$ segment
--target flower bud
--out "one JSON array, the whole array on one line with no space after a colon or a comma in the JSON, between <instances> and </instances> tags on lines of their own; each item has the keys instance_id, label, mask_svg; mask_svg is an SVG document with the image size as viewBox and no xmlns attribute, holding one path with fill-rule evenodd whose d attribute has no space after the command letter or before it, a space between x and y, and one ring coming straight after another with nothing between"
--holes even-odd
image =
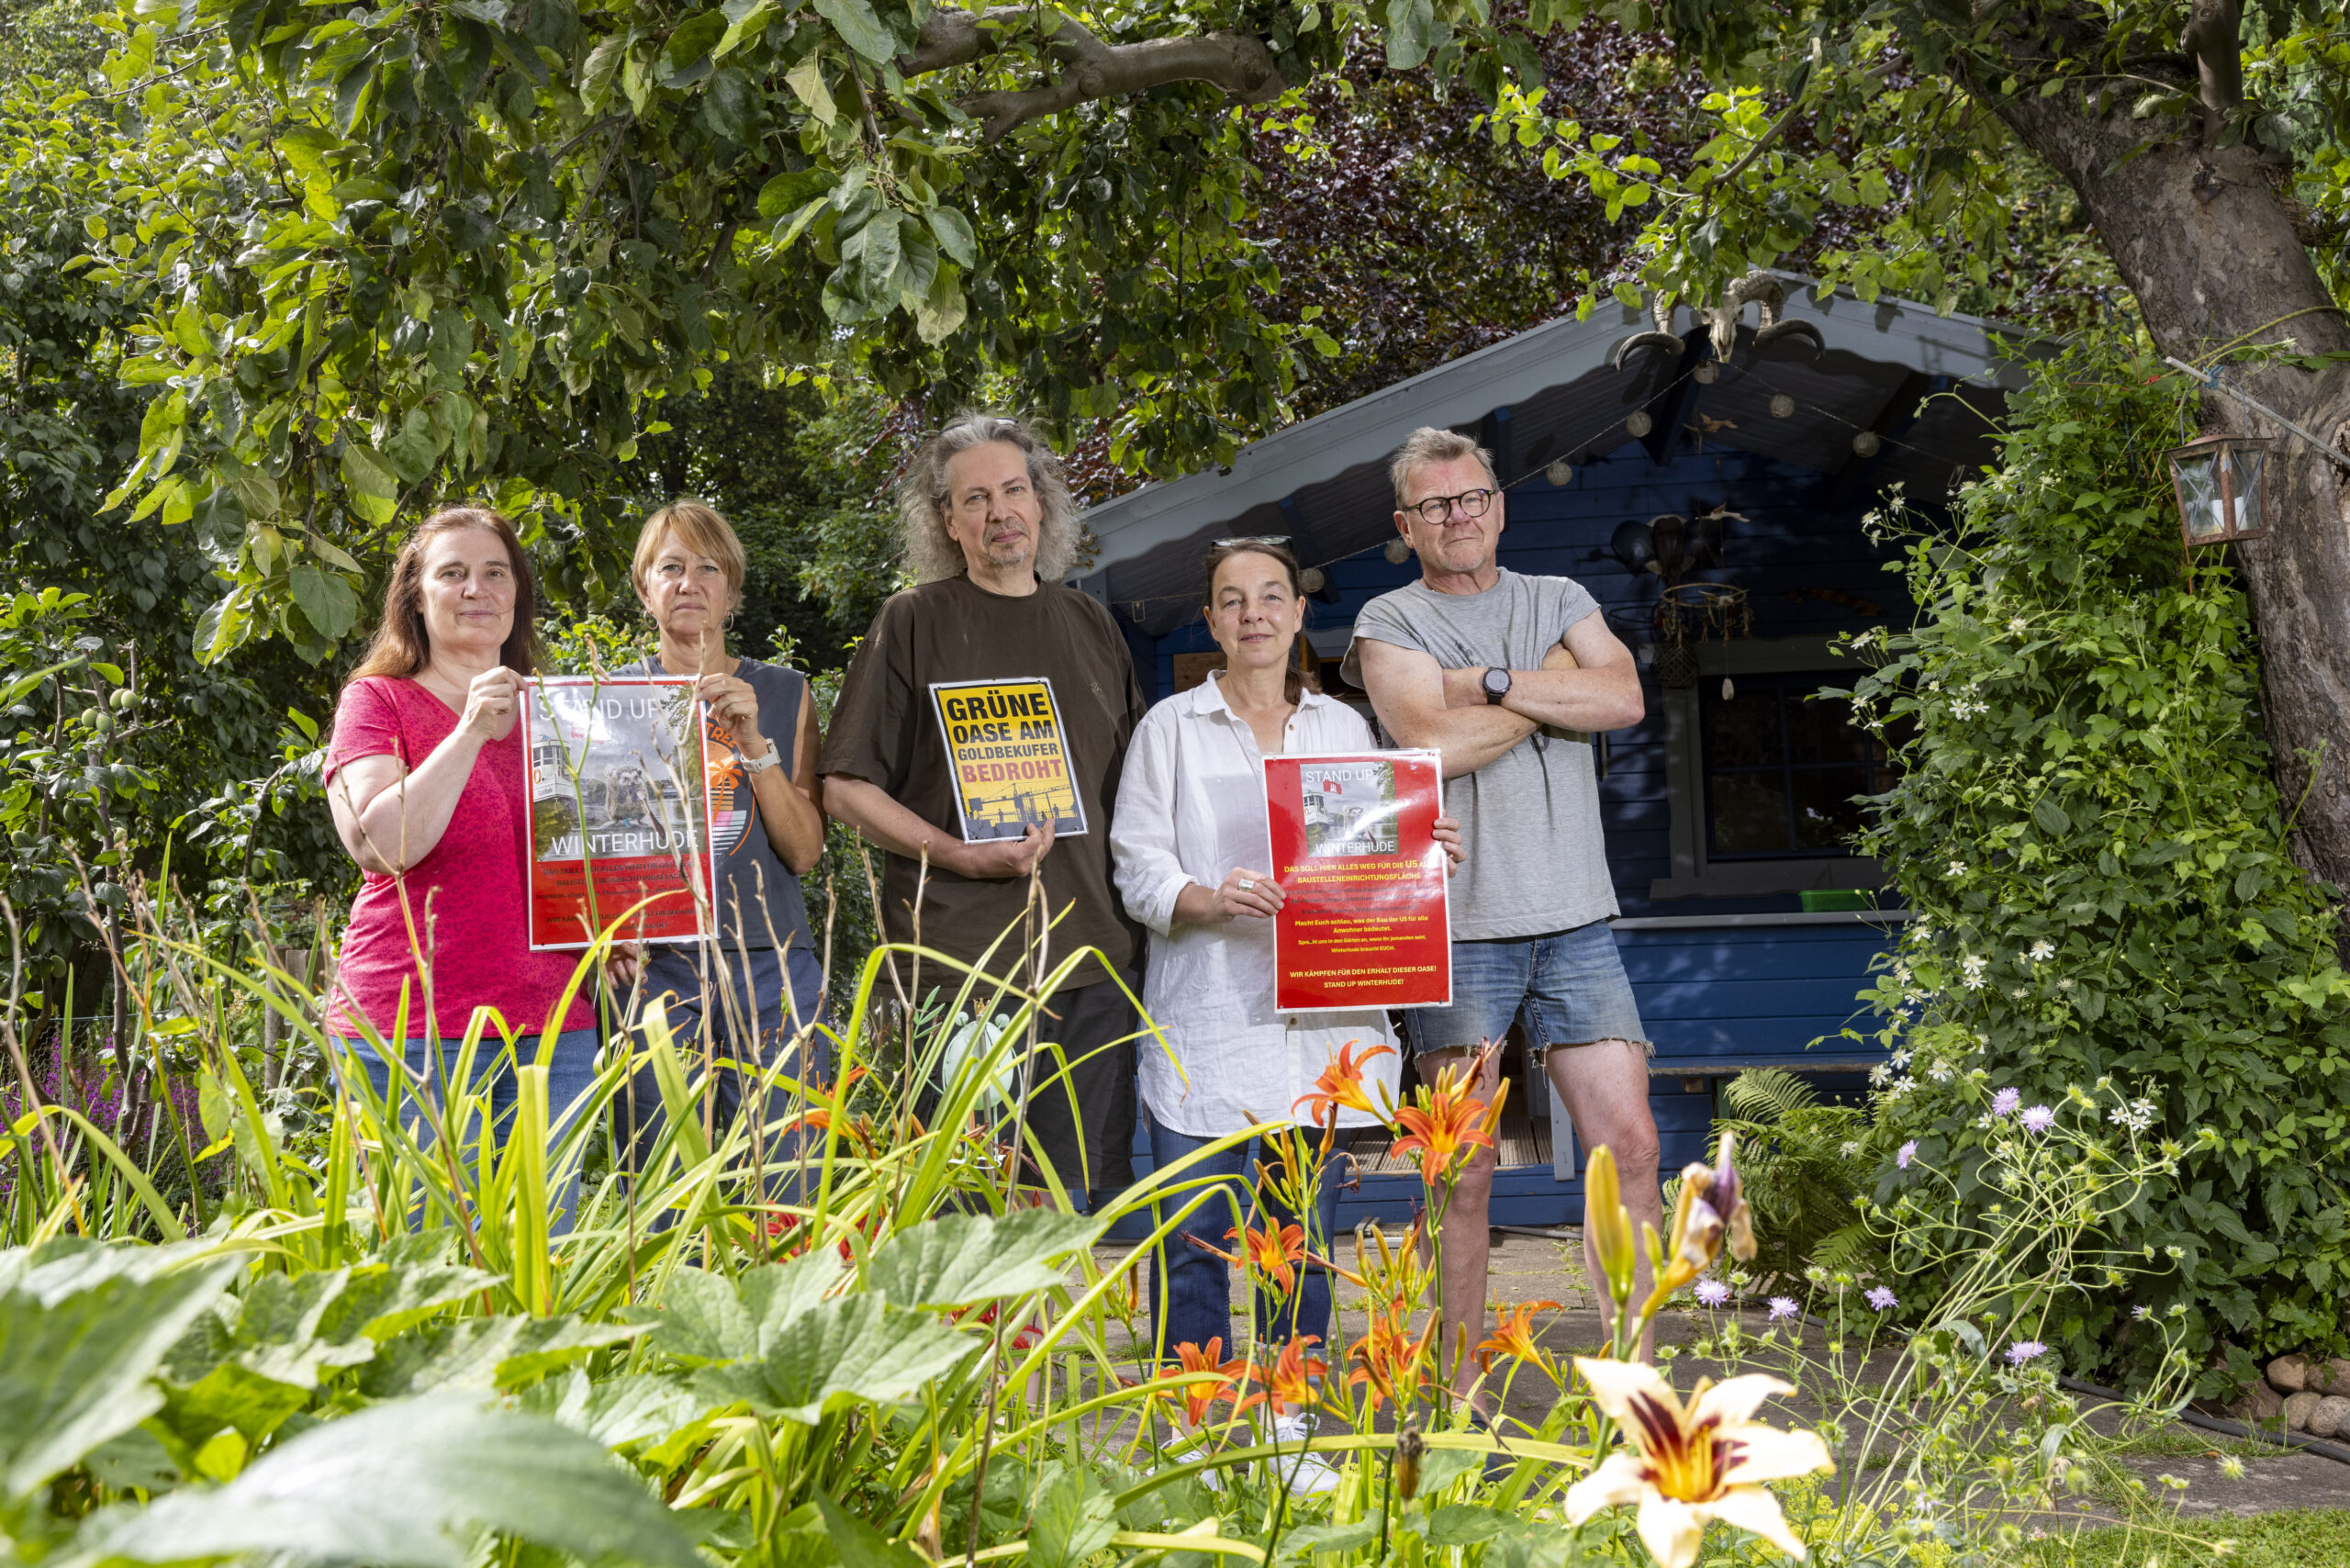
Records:
<instances>
[{"instance_id":1,"label":"flower bud","mask_svg":"<svg viewBox=\"0 0 2350 1568\"><path fill-rule=\"evenodd\" d=\"M1585 1170L1585 1222L1614 1301L1620 1305L1628 1299L1633 1288L1637 1258L1630 1216L1621 1201L1619 1181L1611 1150L1604 1145L1592 1150Z\"/></svg>"}]
</instances>

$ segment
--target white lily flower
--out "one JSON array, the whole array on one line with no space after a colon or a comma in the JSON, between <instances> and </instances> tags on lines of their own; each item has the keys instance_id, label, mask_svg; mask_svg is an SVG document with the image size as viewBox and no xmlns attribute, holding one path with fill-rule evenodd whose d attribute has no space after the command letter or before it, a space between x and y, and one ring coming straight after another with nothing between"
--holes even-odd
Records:
<instances>
[{"instance_id":1,"label":"white lily flower","mask_svg":"<svg viewBox=\"0 0 2350 1568\"><path fill-rule=\"evenodd\" d=\"M1575 1358L1595 1404L1622 1428L1626 1443L1565 1495L1565 1518L1578 1525L1601 1508L1624 1504L1638 1505L1638 1533L1662 1568L1690 1568L1708 1521L1717 1518L1762 1537L1799 1560L1807 1555L1806 1544L1788 1528L1778 1499L1762 1484L1835 1468L1823 1439L1814 1431L1780 1431L1748 1419L1766 1397L1795 1393L1794 1386L1768 1375L1749 1374L1710 1386L1702 1380L1687 1407L1656 1369L1641 1363Z\"/></svg>"}]
</instances>

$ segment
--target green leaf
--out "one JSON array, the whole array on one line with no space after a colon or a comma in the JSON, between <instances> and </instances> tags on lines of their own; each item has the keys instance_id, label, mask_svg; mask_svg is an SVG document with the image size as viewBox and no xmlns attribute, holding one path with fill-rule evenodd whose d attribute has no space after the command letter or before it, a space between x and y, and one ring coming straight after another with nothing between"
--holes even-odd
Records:
<instances>
[{"instance_id":1,"label":"green leaf","mask_svg":"<svg viewBox=\"0 0 2350 1568\"><path fill-rule=\"evenodd\" d=\"M385 457L371 447L356 442L346 443L340 465L352 510L369 523L378 528L389 525L396 512L399 487L396 473Z\"/></svg>"},{"instance_id":2,"label":"green leaf","mask_svg":"<svg viewBox=\"0 0 2350 1568\"><path fill-rule=\"evenodd\" d=\"M171 1348L238 1270L234 1262L188 1266L184 1252L160 1249L103 1249L79 1242L54 1243L15 1255L0 1305L0 1498L21 1500L103 1443L136 1427L162 1405L162 1393L149 1381Z\"/></svg>"},{"instance_id":3,"label":"green leaf","mask_svg":"<svg viewBox=\"0 0 2350 1568\"><path fill-rule=\"evenodd\" d=\"M621 34L605 38L589 51L582 66L577 89L583 111L591 115L600 113L610 98L632 39L629 35Z\"/></svg>"},{"instance_id":4,"label":"green leaf","mask_svg":"<svg viewBox=\"0 0 2350 1568\"><path fill-rule=\"evenodd\" d=\"M923 1568L926 1561L909 1545L891 1541L862 1518L856 1518L822 1492L817 1492L813 1498L828 1535L844 1568Z\"/></svg>"},{"instance_id":5,"label":"green leaf","mask_svg":"<svg viewBox=\"0 0 2350 1568\"><path fill-rule=\"evenodd\" d=\"M453 1389L486 1392L522 1386L610 1345L646 1333L649 1324L588 1324L570 1316L539 1319L509 1315L448 1323L422 1335L398 1338L385 1347L363 1378L363 1388L374 1398L411 1395Z\"/></svg>"},{"instance_id":6,"label":"green leaf","mask_svg":"<svg viewBox=\"0 0 2350 1568\"><path fill-rule=\"evenodd\" d=\"M893 62L899 48L893 33L878 18L868 0L812 0L815 10L859 56L877 63Z\"/></svg>"},{"instance_id":7,"label":"green leaf","mask_svg":"<svg viewBox=\"0 0 2350 1568\"><path fill-rule=\"evenodd\" d=\"M1036 1568L1077 1568L1105 1545L1117 1528L1113 1499L1088 1470L1080 1465L1059 1465L1038 1498L1030 1523L1028 1562Z\"/></svg>"},{"instance_id":8,"label":"green leaf","mask_svg":"<svg viewBox=\"0 0 2350 1568\"><path fill-rule=\"evenodd\" d=\"M722 1400L742 1399L766 1414L812 1425L829 1412L860 1403L889 1406L912 1397L979 1350L979 1342L916 1313L901 1310L872 1295L830 1299L791 1319L761 1360L708 1368L697 1374L695 1387Z\"/></svg>"},{"instance_id":9,"label":"green leaf","mask_svg":"<svg viewBox=\"0 0 2350 1568\"><path fill-rule=\"evenodd\" d=\"M804 57L785 74L786 84L820 124L829 128L838 117L838 109L822 75L822 62L820 53L812 51Z\"/></svg>"},{"instance_id":10,"label":"green leaf","mask_svg":"<svg viewBox=\"0 0 2350 1568\"><path fill-rule=\"evenodd\" d=\"M1388 7L1387 60L1391 70L1406 71L1416 69L1427 60L1436 42L1438 28L1432 0L1392 0Z\"/></svg>"},{"instance_id":11,"label":"green leaf","mask_svg":"<svg viewBox=\"0 0 2350 1568\"><path fill-rule=\"evenodd\" d=\"M306 563L293 567L288 574L288 588L292 597L313 629L329 641L339 641L356 622L359 604L355 592L341 575Z\"/></svg>"},{"instance_id":12,"label":"green leaf","mask_svg":"<svg viewBox=\"0 0 2350 1568\"><path fill-rule=\"evenodd\" d=\"M2052 796L2043 794L2033 807L2031 814L2035 823L2051 835L2062 836L2070 834L2073 825L2069 816Z\"/></svg>"},{"instance_id":13,"label":"green leaf","mask_svg":"<svg viewBox=\"0 0 2350 1568\"><path fill-rule=\"evenodd\" d=\"M977 251L975 236L968 218L957 208L938 205L930 208L925 215L930 230L943 252L959 266L968 270L976 265Z\"/></svg>"},{"instance_id":14,"label":"green leaf","mask_svg":"<svg viewBox=\"0 0 2350 1568\"><path fill-rule=\"evenodd\" d=\"M1092 1217L1024 1207L1001 1216L946 1214L894 1235L874 1252L864 1277L867 1288L901 1305L941 1308L964 1306L988 1300L1030 1293L1065 1282L1067 1271L1052 1262L1091 1243L1100 1226Z\"/></svg>"},{"instance_id":15,"label":"green leaf","mask_svg":"<svg viewBox=\"0 0 2350 1568\"><path fill-rule=\"evenodd\" d=\"M429 415L420 407L409 409L399 431L386 442L385 453L401 484L415 485L429 476L439 460L441 447L433 433Z\"/></svg>"},{"instance_id":16,"label":"green leaf","mask_svg":"<svg viewBox=\"0 0 2350 1568\"><path fill-rule=\"evenodd\" d=\"M755 38L766 29L773 12L768 0L755 0L745 9L738 10L735 5L731 4L725 7L726 13L733 18L713 50L714 58L722 59L747 39Z\"/></svg>"},{"instance_id":17,"label":"green leaf","mask_svg":"<svg viewBox=\"0 0 2350 1568\"><path fill-rule=\"evenodd\" d=\"M764 1357L783 1331L801 1315L821 1303L838 1279L843 1267L835 1250L818 1249L783 1264L765 1265L747 1271L733 1282L699 1270L679 1270L669 1285L654 1342L669 1355L692 1365Z\"/></svg>"},{"instance_id":18,"label":"green leaf","mask_svg":"<svg viewBox=\"0 0 2350 1568\"><path fill-rule=\"evenodd\" d=\"M672 32L665 47L666 61L672 75L682 73L706 59L727 31L728 22L722 11L712 8L691 17Z\"/></svg>"},{"instance_id":19,"label":"green leaf","mask_svg":"<svg viewBox=\"0 0 2350 1568\"><path fill-rule=\"evenodd\" d=\"M248 1554L371 1563L386 1568L463 1568L482 1529L595 1561L617 1559L665 1568L702 1568L688 1535L643 1483L591 1439L541 1417L479 1408L465 1399L437 1398L381 1406L317 1426L274 1450L218 1491L172 1493L144 1509L113 1506L89 1519L76 1543L94 1557L162 1563Z\"/></svg>"},{"instance_id":20,"label":"green leaf","mask_svg":"<svg viewBox=\"0 0 2350 1568\"><path fill-rule=\"evenodd\" d=\"M834 181L831 172L822 167L780 174L768 180L760 189L757 198L757 209L762 219L772 221L798 208L811 199L828 193Z\"/></svg>"}]
</instances>

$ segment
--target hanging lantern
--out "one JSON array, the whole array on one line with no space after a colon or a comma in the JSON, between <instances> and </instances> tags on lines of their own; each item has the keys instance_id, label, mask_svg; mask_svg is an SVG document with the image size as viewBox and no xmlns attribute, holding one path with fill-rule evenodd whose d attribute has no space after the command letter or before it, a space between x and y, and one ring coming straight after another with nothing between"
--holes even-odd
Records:
<instances>
[{"instance_id":1,"label":"hanging lantern","mask_svg":"<svg viewBox=\"0 0 2350 1568\"><path fill-rule=\"evenodd\" d=\"M1858 456L1865 459L1875 455L1881 448L1882 442L1877 431L1863 430L1857 432L1852 439L1851 446L1853 453Z\"/></svg>"},{"instance_id":2,"label":"hanging lantern","mask_svg":"<svg viewBox=\"0 0 2350 1568\"><path fill-rule=\"evenodd\" d=\"M1562 487L1571 482L1573 476L1573 467L1564 459L1554 459L1546 466L1545 473L1548 482L1554 487Z\"/></svg>"},{"instance_id":3,"label":"hanging lantern","mask_svg":"<svg viewBox=\"0 0 2350 1568\"><path fill-rule=\"evenodd\" d=\"M1711 360L1698 362L1692 371L1693 379L1702 385L1712 385L1718 379L1720 367L1718 362Z\"/></svg>"},{"instance_id":4,"label":"hanging lantern","mask_svg":"<svg viewBox=\"0 0 2350 1568\"><path fill-rule=\"evenodd\" d=\"M1784 393L1773 395L1769 404L1769 411L1773 417L1783 419L1790 417L1796 412L1796 404L1793 396Z\"/></svg>"},{"instance_id":5,"label":"hanging lantern","mask_svg":"<svg viewBox=\"0 0 2350 1568\"><path fill-rule=\"evenodd\" d=\"M1654 426L1650 415L1644 410L1636 410L1627 417L1625 427L1628 434L1635 439L1645 437Z\"/></svg>"},{"instance_id":6,"label":"hanging lantern","mask_svg":"<svg viewBox=\"0 0 2350 1568\"><path fill-rule=\"evenodd\" d=\"M1408 543L1399 537L1388 541L1383 549L1384 558L1392 565L1403 565L1409 557L1411 552Z\"/></svg>"},{"instance_id":7,"label":"hanging lantern","mask_svg":"<svg viewBox=\"0 0 2350 1568\"><path fill-rule=\"evenodd\" d=\"M2222 433L2206 436L2166 454L2173 476L2184 542L2190 545L2257 538L2267 532L2270 521L2266 503L2266 458L2273 444L2271 439Z\"/></svg>"}]
</instances>

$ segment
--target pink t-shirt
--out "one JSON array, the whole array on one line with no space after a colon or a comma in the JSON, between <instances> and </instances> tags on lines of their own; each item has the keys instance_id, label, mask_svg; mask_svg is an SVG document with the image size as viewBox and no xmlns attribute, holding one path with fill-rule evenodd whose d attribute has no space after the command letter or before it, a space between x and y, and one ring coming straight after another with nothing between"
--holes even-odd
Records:
<instances>
[{"instance_id":1,"label":"pink t-shirt","mask_svg":"<svg viewBox=\"0 0 2350 1568\"><path fill-rule=\"evenodd\" d=\"M510 1030L534 1038L577 965L577 953L531 951L528 943L523 754L520 723L504 737L482 746L441 841L401 877L368 872L352 908L327 1023L330 1034L354 1037L353 1008L388 1039L395 1024L403 982L409 984L409 1035L422 1037L424 994L409 935L409 920L431 965L435 1020L442 1039L461 1038L476 1006L493 1006ZM457 726L461 715L413 679L367 677L351 682L339 701L324 776L330 786L342 764L370 756L393 755L415 769ZM593 1013L584 997L576 999L561 1027L571 1030L592 1027Z\"/></svg>"}]
</instances>

